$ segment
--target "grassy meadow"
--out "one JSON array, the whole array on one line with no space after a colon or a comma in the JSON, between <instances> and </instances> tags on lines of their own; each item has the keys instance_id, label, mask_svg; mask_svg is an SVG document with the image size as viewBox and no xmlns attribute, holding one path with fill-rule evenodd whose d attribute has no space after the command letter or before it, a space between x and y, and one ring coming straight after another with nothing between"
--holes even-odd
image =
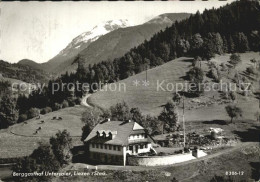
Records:
<instances>
[{"instance_id":1,"label":"grassy meadow","mask_svg":"<svg viewBox=\"0 0 260 182\"><path fill-rule=\"evenodd\" d=\"M65 129L70 132L73 139L73 145L81 145L82 143L80 139L82 132L82 126L84 125L81 121L81 116L84 111L89 108L82 106L73 106L75 107L70 107L46 114L47 115L41 115L41 119L32 118L34 119L27 120L27 124L23 123L13 125L6 129L0 131L0 157L3 158L22 157L31 154L33 150L37 148L39 142L49 142L49 138L55 135L59 130L61 131ZM62 120L53 120L53 117L62 117ZM39 127L41 127L37 134L34 134ZM40 122L44 119L44 123Z\"/></svg>"},{"instance_id":2,"label":"grassy meadow","mask_svg":"<svg viewBox=\"0 0 260 182\"><path fill-rule=\"evenodd\" d=\"M109 91L99 91L94 94L87 100L92 104L106 109L115 104L124 101L131 107L139 107L144 114L157 115L161 112L163 104L172 99L172 95L174 91L169 83L185 83L185 76L192 66L192 62L190 58L178 58L162 65L148 70L147 73L147 79L149 82L149 86L145 87L142 82L146 79L146 71L130 77L124 80L117 82L118 88L120 84L125 84L126 86L125 92L123 89L115 91L107 90ZM208 106L202 106L195 103L193 98L188 98L185 100L186 106L186 121L197 120L217 120L215 119L225 120L229 119L225 111L225 105L222 101L220 93L217 91L209 91L211 92L206 92L198 98L199 102L204 102ZM252 96L246 97L238 94L237 104L244 110L244 119L255 119L254 114L257 110L258 100ZM236 68L242 76L248 66L253 65L249 60L253 58L259 59L259 53L253 52L240 54L242 62ZM227 54L225 55L218 55L210 61L220 65L222 62L227 63L231 54ZM232 82L231 79L236 71L231 69L229 73L226 71L221 71L223 82ZM206 75L209 70L208 62L203 61L201 66L205 74ZM211 85L214 83L211 78L205 77L205 80ZM139 81L139 85L135 86L133 82L137 80ZM157 87L158 83L162 83L163 81L162 87ZM252 79L254 86L256 86L256 81ZM109 88L109 85L104 88ZM167 90L167 83L169 88ZM251 107L255 105L257 107Z\"/></svg>"}]
</instances>

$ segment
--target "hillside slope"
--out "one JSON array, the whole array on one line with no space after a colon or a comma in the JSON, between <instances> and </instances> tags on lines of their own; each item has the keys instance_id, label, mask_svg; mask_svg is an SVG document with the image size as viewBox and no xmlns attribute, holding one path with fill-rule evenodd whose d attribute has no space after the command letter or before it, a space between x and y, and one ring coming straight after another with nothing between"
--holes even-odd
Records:
<instances>
[{"instance_id":1,"label":"hillside slope","mask_svg":"<svg viewBox=\"0 0 260 182\"><path fill-rule=\"evenodd\" d=\"M47 82L50 78L50 77L46 72L41 69L38 69L39 65L36 63L30 60L25 60L21 62L27 64L12 64L2 60L0 60L0 75L1 75L6 78L10 78L20 80L29 83L34 83L41 82L39 83ZM25 65L28 64L30 65Z\"/></svg>"},{"instance_id":2,"label":"hillside slope","mask_svg":"<svg viewBox=\"0 0 260 182\"><path fill-rule=\"evenodd\" d=\"M33 69L37 69L42 70L43 68L44 67L40 64L32 60L27 59L23 59L19 61L18 62L18 63L16 64L21 65L27 66Z\"/></svg>"},{"instance_id":3,"label":"hillside slope","mask_svg":"<svg viewBox=\"0 0 260 182\"><path fill-rule=\"evenodd\" d=\"M191 63L190 58L183 58L183 57L171 61L160 66L154 68L147 71L147 79L150 83L146 88L143 83L146 78L146 73L145 71L116 83L117 87L116 91L114 91L114 85L110 87L109 85L104 88L103 91L99 91L93 94L88 100L90 103L106 109L120 102L124 101L131 107L139 107L142 112L146 114L157 115L162 111L162 107L167 101L171 100L175 89L171 88L177 83L185 83L184 77L186 73L191 67ZM185 102L188 103L186 107L187 111L186 120L211 120L218 119L229 120L225 110L225 105L222 101L220 93L216 91L210 91L212 92L207 92L202 96L198 98L199 102L205 102L207 106L201 106L194 102L193 98L186 98ZM239 106L244 110L244 118L251 119L255 119L254 115L257 110L258 100L253 97L245 97L237 93ZM238 71L242 74L248 66L252 65L249 60L253 58L259 59L259 54L254 52L252 53L247 53L241 54L242 64L237 67ZM219 64L223 62L227 63L230 55L228 54L221 56L217 56L211 60ZM206 74L209 70L208 62L202 62L202 68ZM226 72L222 72L223 76L223 81L233 82L230 78L226 76ZM214 83L211 78L205 77L205 78L210 84ZM135 86L136 79L139 82L138 86ZM252 108L252 105L257 106ZM248 110L248 107L253 109ZM166 88L168 83L168 89ZM125 92L123 84L125 86Z\"/></svg>"}]
</instances>

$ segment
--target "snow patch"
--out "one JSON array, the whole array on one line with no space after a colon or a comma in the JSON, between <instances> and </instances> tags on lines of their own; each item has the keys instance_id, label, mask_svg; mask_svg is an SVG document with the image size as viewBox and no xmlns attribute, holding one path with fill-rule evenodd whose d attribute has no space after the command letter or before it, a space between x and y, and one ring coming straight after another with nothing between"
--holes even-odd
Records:
<instances>
[{"instance_id":1,"label":"snow patch","mask_svg":"<svg viewBox=\"0 0 260 182\"><path fill-rule=\"evenodd\" d=\"M72 42L64 49L59 54L65 56L70 49L77 49L83 44L81 43L93 42L95 41L102 36L106 34L119 28L123 28L128 27L133 25L127 20L123 20L119 19L121 20L112 20L105 22L102 23L96 26L91 30L83 33L78 36L72 40Z\"/></svg>"}]
</instances>

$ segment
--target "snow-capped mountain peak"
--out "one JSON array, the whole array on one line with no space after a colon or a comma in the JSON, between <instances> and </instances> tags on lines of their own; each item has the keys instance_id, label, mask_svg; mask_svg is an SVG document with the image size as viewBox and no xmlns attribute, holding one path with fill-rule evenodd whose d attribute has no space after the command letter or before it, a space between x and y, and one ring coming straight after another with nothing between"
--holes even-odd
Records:
<instances>
[{"instance_id":1,"label":"snow-capped mountain peak","mask_svg":"<svg viewBox=\"0 0 260 182\"><path fill-rule=\"evenodd\" d=\"M77 50L81 50L85 48L92 42L96 40L102 36L110 32L119 28L124 28L130 26L132 26L131 25L128 20L123 20L119 19L121 20L111 20L100 24L96 26L91 30L83 33L78 36L72 40L72 42L64 49L60 52L60 55L65 56L73 51L73 52Z\"/></svg>"}]
</instances>

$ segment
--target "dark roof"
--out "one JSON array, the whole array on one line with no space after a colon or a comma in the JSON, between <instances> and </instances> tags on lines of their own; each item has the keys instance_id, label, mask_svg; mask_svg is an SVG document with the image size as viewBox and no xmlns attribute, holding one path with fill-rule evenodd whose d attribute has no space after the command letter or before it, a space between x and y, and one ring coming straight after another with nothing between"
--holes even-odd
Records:
<instances>
[{"instance_id":1,"label":"dark roof","mask_svg":"<svg viewBox=\"0 0 260 182\"><path fill-rule=\"evenodd\" d=\"M85 142L91 142L108 144L119 145L127 145L129 144L128 139L129 135L134 134L141 134L145 133L145 131L143 127L142 127L137 123L132 121L132 122L112 121L103 121L94 127L94 128L88 136L84 141ZM102 130L114 132L116 131L116 133L117 133L113 139L106 139L101 137L97 137L97 131L102 131ZM148 142L150 141L150 137L148 137L149 141L145 139L144 138L144 142Z\"/></svg>"}]
</instances>

